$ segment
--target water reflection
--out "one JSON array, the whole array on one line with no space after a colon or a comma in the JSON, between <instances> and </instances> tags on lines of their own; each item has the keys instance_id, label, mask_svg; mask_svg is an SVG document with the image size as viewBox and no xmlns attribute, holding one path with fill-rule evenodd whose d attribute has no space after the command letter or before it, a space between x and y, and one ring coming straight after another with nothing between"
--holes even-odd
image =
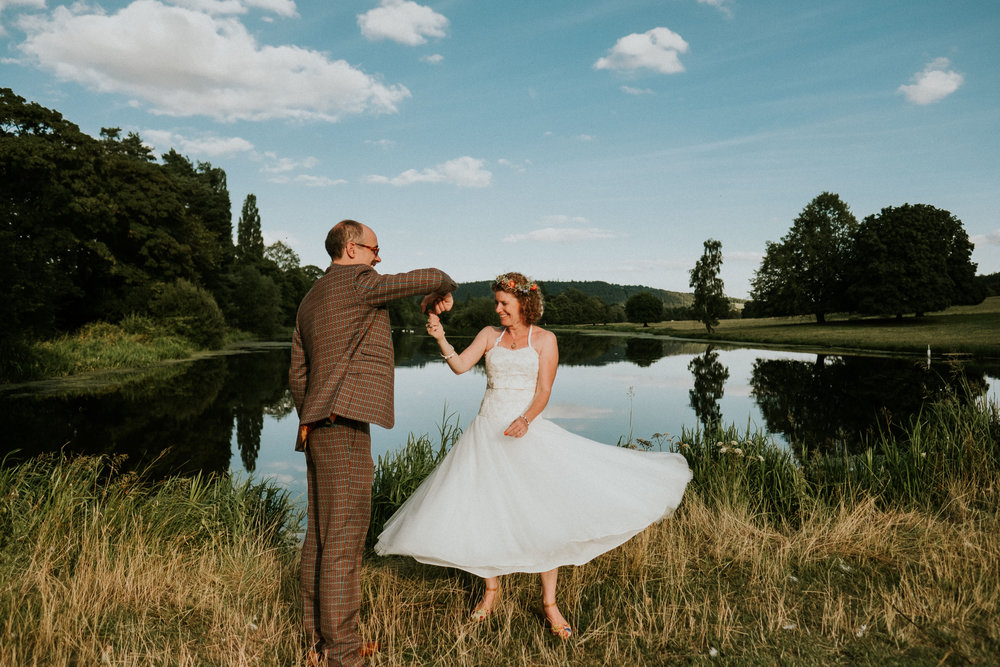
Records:
<instances>
[{"instance_id":1,"label":"water reflection","mask_svg":"<svg viewBox=\"0 0 1000 667\"><path fill-rule=\"evenodd\" d=\"M722 421L722 413L719 402L724 395L724 388L729 376L728 368L719 361L719 355L710 344L703 355L694 357L688 365L688 370L693 374L693 387L689 392L690 404L705 431L714 429L720 426Z\"/></svg>"},{"instance_id":2,"label":"water reflection","mask_svg":"<svg viewBox=\"0 0 1000 667\"><path fill-rule=\"evenodd\" d=\"M135 374L113 385L80 387L73 383L44 383L40 389L22 388L5 392L0 413L1 456L7 454L14 461L43 452L66 451L94 454L126 454L126 468L148 468L156 477L175 472L225 473L231 467L231 439L235 422L238 448L244 469L254 471L264 414L288 414L292 407L286 390L289 353L286 346L266 354L237 354L218 356L190 363L168 365L147 373Z\"/></svg>"},{"instance_id":3,"label":"water reflection","mask_svg":"<svg viewBox=\"0 0 1000 667\"><path fill-rule=\"evenodd\" d=\"M632 427L640 438L658 432L750 422L771 432L801 453L801 442L811 451L856 451L865 432L905 424L928 401L967 385L975 395L987 390L987 376L1000 377L999 369L970 363L948 366L934 362L929 370L923 359L822 356L759 351L656 338L559 334L560 368L551 417L569 429L602 442L614 443ZM152 372L117 377L114 382L83 387L79 380L0 388L0 456L19 449L10 461L48 451L126 454L131 467L151 467L154 474L243 471L276 477L291 485L301 477L302 456L293 451L295 413L287 387L288 345L273 344L187 363L165 365ZM377 454L404 444L408 433L434 433L444 406L461 412L464 427L475 412L484 383L481 368L456 379L443 364L436 343L425 335L395 335L397 374L397 427L391 431L375 430ZM459 348L470 341L456 337Z\"/></svg>"},{"instance_id":4,"label":"water reflection","mask_svg":"<svg viewBox=\"0 0 1000 667\"><path fill-rule=\"evenodd\" d=\"M926 402L953 395L965 400L985 393L988 387L983 369L971 364L942 364L927 366L926 361L866 357L817 355L814 361L775 359L759 359L754 363L750 380L755 398L770 432L783 434L800 455L803 446L811 451L855 453L861 449L864 436L884 429L899 429L906 426Z\"/></svg>"}]
</instances>

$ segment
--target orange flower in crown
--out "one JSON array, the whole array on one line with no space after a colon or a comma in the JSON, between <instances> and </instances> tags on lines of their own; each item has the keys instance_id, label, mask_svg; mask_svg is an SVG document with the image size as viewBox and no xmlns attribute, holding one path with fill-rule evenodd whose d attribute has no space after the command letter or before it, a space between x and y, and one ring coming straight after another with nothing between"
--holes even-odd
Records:
<instances>
[{"instance_id":1,"label":"orange flower in crown","mask_svg":"<svg viewBox=\"0 0 1000 667\"><path fill-rule=\"evenodd\" d=\"M531 292L538 290L538 285L529 279L521 277L516 277L505 273L497 276L493 282L494 292L498 287L503 287L505 291L509 291L525 295Z\"/></svg>"}]
</instances>

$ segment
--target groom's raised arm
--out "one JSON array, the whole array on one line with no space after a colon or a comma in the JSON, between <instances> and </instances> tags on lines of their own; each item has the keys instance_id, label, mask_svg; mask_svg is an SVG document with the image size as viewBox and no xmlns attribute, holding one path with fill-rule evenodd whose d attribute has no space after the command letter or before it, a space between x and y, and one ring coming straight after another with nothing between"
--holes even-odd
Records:
<instances>
[{"instance_id":1,"label":"groom's raised arm","mask_svg":"<svg viewBox=\"0 0 1000 667\"><path fill-rule=\"evenodd\" d=\"M444 272L435 268L419 269L404 273L380 275L371 267L365 266L355 277L355 283L359 291L363 294L366 301L374 305L382 305L397 298L425 295L422 307L435 303L442 304L454 302L450 295L457 288L457 284ZM450 309L450 304L444 310Z\"/></svg>"}]
</instances>

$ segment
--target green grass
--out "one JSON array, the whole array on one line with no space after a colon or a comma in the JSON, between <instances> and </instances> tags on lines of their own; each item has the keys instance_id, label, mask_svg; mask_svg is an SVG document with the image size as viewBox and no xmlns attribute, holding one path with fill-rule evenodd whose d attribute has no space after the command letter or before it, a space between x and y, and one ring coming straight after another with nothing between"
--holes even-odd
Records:
<instances>
[{"instance_id":1,"label":"green grass","mask_svg":"<svg viewBox=\"0 0 1000 667\"><path fill-rule=\"evenodd\" d=\"M168 359L181 359L189 357L197 348L189 341L171 334L148 318L130 315L117 324L98 322L88 324L72 334L63 335L55 339L30 344L13 364L8 361L0 371L5 381L14 381L71 376L99 370L110 370L144 368Z\"/></svg>"},{"instance_id":2,"label":"green grass","mask_svg":"<svg viewBox=\"0 0 1000 667\"><path fill-rule=\"evenodd\" d=\"M199 346L187 339L172 333L167 325L144 316L130 315L117 323L95 322L85 325L75 332L49 340L15 344L1 350L4 354L4 360L0 367L0 382L16 382L77 376L98 371L111 371L145 369L169 360L187 359L199 351ZM226 333L224 345L254 339L253 334L230 328Z\"/></svg>"},{"instance_id":3,"label":"green grass","mask_svg":"<svg viewBox=\"0 0 1000 667\"><path fill-rule=\"evenodd\" d=\"M537 575L502 577L498 607L484 624L467 621L483 582L462 572L418 564L410 559L366 557L362 572L361 634L383 643L370 665L660 665L668 663L765 665L890 664L922 665L995 664L1000 638L1000 411L995 404L954 396L930 406L900 434L873 436L867 452L854 457L808 455L799 463L761 434L730 429L636 438L624 446L673 448L687 456L695 475L675 516L585 565L560 569L559 604L579 634L567 643L553 637L543 628ZM175 478L155 482L135 473L121 473L116 459L43 457L0 469L0 664L299 665L302 645L296 534L301 521L282 492L269 484L227 479ZM380 460L372 501L383 521L433 467L459 434L446 415L438 435L411 436L405 448Z\"/></svg>"},{"instance_id":4,"label":"green grass","mask_svg":"<svg viewBox=\"0 0 1000 667\"><path fill-rule=\"evenodd\" d=\"M957 306L938 313L931 313L919 318L909 316L899 320L895 318L856 318L834 315L824 324L817 324L814 317L756 318L721 321L713 334L707 334L704 325L695 321L658 322L647 327L634 324L621 324L598 327L574 327L566 329L614 331L663 335L710 340L760 344L785 348L796 346L820 350L883 351L924 354L929 345L933 354L971 354L984 357L1000 358L1000 297L990 297L977 306Z\"/></svg>"}]
</instances>

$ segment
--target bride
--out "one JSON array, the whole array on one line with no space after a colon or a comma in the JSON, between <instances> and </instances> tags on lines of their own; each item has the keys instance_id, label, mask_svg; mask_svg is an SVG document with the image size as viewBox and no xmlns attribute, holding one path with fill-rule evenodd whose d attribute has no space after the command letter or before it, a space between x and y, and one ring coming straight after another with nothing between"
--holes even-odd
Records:
<instances>
[{"instance_id":1,"label":"bride","mask_svg":"<svg viewBox=\"0 0 1000 667\"><path fill-rule=\"evenodd\" d=\"M598 443L568 432L541 416L550 396L558 364L556 335L533 324L542 316L543 300L537 285L518 272L499 275L491 285L501 326L486 326L460 354L447 341L438 316L429 314L428 333L438 341L444 360L457 375L468 371L485 355L487 387L477 416L439 465L386 523L375 547L376 553L408 555L423 563L462 569L485 579L485 592L472 614L472 620L483 620L493 611L501 575L517 572L540 572L543 609L552 634L567 640L574 633L555 601L559 565L580 565L622 544L656 521L670 515L678 507L691 474L684 457L674 453L637 451Z\"/></svg>"}]
</instances>

